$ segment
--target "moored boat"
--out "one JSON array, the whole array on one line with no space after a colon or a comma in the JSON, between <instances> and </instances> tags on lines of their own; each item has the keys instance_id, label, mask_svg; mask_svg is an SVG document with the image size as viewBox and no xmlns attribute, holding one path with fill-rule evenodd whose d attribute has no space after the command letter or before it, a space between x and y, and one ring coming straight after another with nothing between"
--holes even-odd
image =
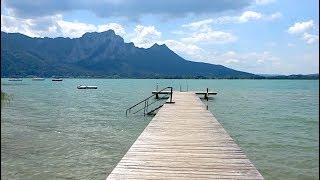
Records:
<instances>
[{"instance_id":1,"label":"moored boat","mask_svg":"<svg viewBox=\"0 0 320 180\"><path fill-rule=\"evenodd\" d=\"M22 81L22 79L18 78L11 78L7 81Z\"/></svg>"},{"instance_id":2,"label":"moored boat","mask_svg":"<svg viewBox=\"0 0 320 180\"><path fill-rule=\"evenodd\" d=\"M44 81L46 79L42 78L39 78L35 77L37 78L32 78L32 81Z\"/></svg>"},{"instance_id":3,"label":"moored boat","mask_svg":"<svg viewBox=\"0 0 320 180\"><path fill-rule=\"evenodd\" d=\"M97 89L97 86L90 86L81 85L77 86L77 89Z\"/></svg>"},{"instance_id":4,"label":"moored boat","mask_svg":"<svg viewBox=\"0 0 320 180\"><path fill-rule=\"evenodd\" d=\"M56 78L52 79L52 81L63 81L63 79L59 78Z\"/></svg>"}]
</instances>

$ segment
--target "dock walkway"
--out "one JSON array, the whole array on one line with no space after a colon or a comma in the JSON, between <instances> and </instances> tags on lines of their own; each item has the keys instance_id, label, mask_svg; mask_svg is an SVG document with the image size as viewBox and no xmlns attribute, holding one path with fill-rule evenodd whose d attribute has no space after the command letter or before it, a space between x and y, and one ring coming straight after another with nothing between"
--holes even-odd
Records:
<instances>
[{"instance_id":1,"label":"dock walkway","mask_svg":"<svg viewBox=\"0 0 320 180\"><path fill-rule=\"evenodd\" d=\"M197 96L194 92L174 92L173 95L174 104L165 104L159 111L107 178L108 179L264 179L261 175L239 147L210 112Z\"/></svg>"}]
</instances>

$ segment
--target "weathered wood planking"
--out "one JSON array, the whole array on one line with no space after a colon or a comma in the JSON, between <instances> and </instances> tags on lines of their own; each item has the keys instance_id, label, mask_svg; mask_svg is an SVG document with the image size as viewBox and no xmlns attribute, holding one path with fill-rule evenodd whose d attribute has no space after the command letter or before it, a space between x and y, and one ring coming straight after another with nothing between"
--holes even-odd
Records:
<instances>
[{"instance_id":1,"label":"weathered wood planking","mask_svg":"<svg viewBox=\"0 0 320 180\"><path fill-rule=\"evenodd\" d=\"M235 142L228 134L221 125L207 109L198 97L193 92L173 92L174 104L165 104L159 111L135 142L118 164L106 179L264 179L258 171Z\"/></svg>"}]
</instances>

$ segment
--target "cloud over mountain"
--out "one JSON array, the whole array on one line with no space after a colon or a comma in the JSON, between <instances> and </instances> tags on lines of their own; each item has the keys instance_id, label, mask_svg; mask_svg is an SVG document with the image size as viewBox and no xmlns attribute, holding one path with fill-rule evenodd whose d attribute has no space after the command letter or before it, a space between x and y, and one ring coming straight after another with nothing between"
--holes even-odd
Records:
<instances>
[{"instance_id":1,"label":"cloud over mountain","mask_svg":"<svg viewBox=\"0 0 320 180\"><path fill-rule=\"evenodd\" d=\"M71 0L60 2L62 0L51 1L53 0L40 0L42 1L26 0L22 1L18 0L5 0L5 6L11 10L16 16L23 17L32 17L53 15L68 11L77 10L88 10L101 17L117 16L121 16L129 18L136 18L146 14L154 14L174 16L182 16L188 14L202 14L220 12L228 10L234 10L241 9L250 5L251 1L249 0L239 0L235 1L231 0L202 0L200 4L198 0L187 0L183 1L183 7L180 0L163 0L159 1L141 0L109 0L101 1L103 0L95 1Z\"/></svg>"}]
</instances>

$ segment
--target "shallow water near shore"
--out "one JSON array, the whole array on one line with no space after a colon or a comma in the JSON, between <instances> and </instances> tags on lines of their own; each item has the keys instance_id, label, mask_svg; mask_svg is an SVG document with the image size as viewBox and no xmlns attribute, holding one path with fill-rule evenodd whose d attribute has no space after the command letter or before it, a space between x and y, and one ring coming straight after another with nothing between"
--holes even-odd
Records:
<instances>
[{"instance_id":1,"label":"shallow water near shore","mask_svg":"<svg viewBox=\"0 0 320 180\"><path fill-rule=\"evenodd\" d=\"M161 79L65 79L61 82L52 82L50 78L43 81L34 81L24 78L22 82L10 82L5 78L1 78L1 89L12 97L10 103L2 108L1 113L1 177L5 179L105 179L153 117L140 115L125 117L125 110L151 94L158 84L159 89L168 86L173 86L175 90L196 90L204 91L206 88L219 93L209 101L209 109L230 135L242 149L266 179L318 179L319 171L319 81L315 80L183 80ZM98 86L98 89L86 90L80 90L75 87L80 84Z\"/></svg>"}]
</instances>

